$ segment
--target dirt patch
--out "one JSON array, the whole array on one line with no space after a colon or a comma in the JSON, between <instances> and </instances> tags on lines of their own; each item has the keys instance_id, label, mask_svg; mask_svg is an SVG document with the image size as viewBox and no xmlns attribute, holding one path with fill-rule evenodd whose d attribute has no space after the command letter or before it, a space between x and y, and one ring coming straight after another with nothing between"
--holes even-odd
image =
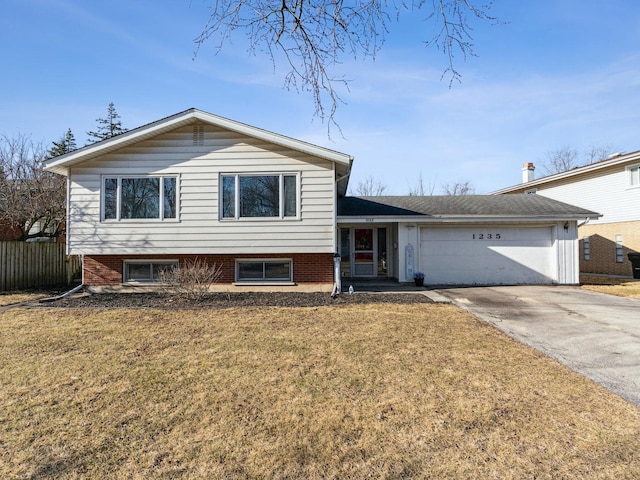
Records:
<instances>
[{"instance_id":1,"label":"dirt patch","mask_svg":"<svg viewBox=\"0 0 640 480\"><path fill-rule=\"evenodd\" d=\"M152 292L143 293L113 293L73 295L53 302L41 303L39 306L61 308L146 308L171 309L215 309L241 307L259 307L263 306L284 307L311 307L376 303L395 303L400 304L423 303L433 303L427 296L417 293L368 293L360 292L352 295L346 294L340 295L334 299L328 293L264 292L256 293L252 292L234 293L211 293L195 299L182 296Z\"/></svg>"}]
</instances>

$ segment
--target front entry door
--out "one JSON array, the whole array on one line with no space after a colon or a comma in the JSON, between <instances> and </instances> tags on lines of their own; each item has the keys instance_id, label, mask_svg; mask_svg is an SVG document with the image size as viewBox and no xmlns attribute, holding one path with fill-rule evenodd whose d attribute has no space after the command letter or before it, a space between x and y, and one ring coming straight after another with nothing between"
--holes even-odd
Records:
<instances>
[{"instance_id":1,"label":"front entry door","mask_svg":"<svg viewBox=\"0 0 640 480\"><path fill-rule=\"evenodd\" d=\"M355 277L370 277L375 275L375 267L376 263L374 253L374 230L371 228L354 228L353 273Z\"/></svg>"},{"instance_id":2,"label":"front entry door","mask_svg":"<svg viewBox=\"0 0 640 480\"><path fill-rule=\"evenodd\" d=\"M369 228L349 227L342 227L340 231L341 272L343 277L374 277L385 278L389 275L387 253L387 227L373 227Z\"/></svg>"}]
</instances>

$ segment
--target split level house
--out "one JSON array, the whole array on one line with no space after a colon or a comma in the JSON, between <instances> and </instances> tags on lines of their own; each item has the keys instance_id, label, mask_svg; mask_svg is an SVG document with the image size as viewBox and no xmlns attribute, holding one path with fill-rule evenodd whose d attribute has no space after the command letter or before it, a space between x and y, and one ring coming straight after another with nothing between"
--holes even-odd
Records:
<instances>
[{"instance_id":1,"label":"split level house","mask_svg":"<svg viewBox=\"0 0 640 480\"><path fill-rule=\"evenodd\" d=\"M196 257L222 269L218 289L304 288L331 291L341 279L386 279L411 283L416 272L424 272L426 284L578 284L578 223L598 218L598 213L538 195L441 197L346 197L353 160L351 156L197 110L193 108L47 161L45 169L68 177L67 253L84 256L83 283L93 288L144 284L158 280L159 272Z\"/></svg>"},{"instance_id":2,"label":"split level house","mask_svg":"<svg viewBox=\"0 0 640 480\"><path fill-rule=\"evenodd\" d=\"M579 263L581 273L601 274L627 277L634 276L633 265L627 254L640 252L640 151L630 153L613 155L604 160L562 172L536 179L534 164L524 163L522 183L493 192L495 194L533 194L577 205L601 213L601 218L591 218L579 223Z\"/></svg>"}]
</instances>

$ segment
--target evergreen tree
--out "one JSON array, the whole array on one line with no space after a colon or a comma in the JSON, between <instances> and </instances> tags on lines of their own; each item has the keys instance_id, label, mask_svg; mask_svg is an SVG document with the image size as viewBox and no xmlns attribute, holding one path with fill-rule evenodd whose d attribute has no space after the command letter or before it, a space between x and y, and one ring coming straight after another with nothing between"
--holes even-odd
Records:
<instances>
[{"instance_id":1,"label":"evergreen tree","mask_svg":"<svg viewBox=\"0 0 640 480\"><path fill-rule=\"evenodd\" d=\"M101 118L95 119L98 125L96 131L90 131L86 132L89 137L88 143L95 143L118 135L124 133L129 130L121 126L123 125L119 119L122 117L117 113L113 102L109 102L108 109L107 118Z\"/></svg>"},{"instance_id":2,"label":"evergreen tree","mask_svg":"<svg viewBox=\"0 0 640 480\"><path fill-rule=\"evenodd\" d=\"M65 133L58 142L54 141L53 140L52 144L47 153L47 157L51 158L71 152L77 148L75 138L70 128Z\"/></svg>"}]
</instances>

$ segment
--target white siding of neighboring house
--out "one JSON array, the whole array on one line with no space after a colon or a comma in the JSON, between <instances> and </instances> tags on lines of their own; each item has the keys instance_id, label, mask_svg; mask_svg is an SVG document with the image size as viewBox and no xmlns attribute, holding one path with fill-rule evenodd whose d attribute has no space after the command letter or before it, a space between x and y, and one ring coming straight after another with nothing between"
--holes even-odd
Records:
<instances>
[{"instance_id":1,"label":"white siding of neighboring house","mask_svg":"<svg viewBox=\"0 0 640 480\"><path fill-rule=\"evenodd\" d=\"M636 221L640 218L638 207L640 203L640 188L629 188L627 174L625 167L618 167L605 173L606 172L594 172L588 175L581 175L571 180L567 179L550 185L542 185L537 187L537 194L603 214L599 220L591 220L590 224Z\"/></svg>"},{"instance_id":2,"label":"white siding of neighboring house","mask_svg":"<svg viewBox=\"0 0 640 480\"><path fill-rule=\"evenodd\" d=\"M333 162L250 138L208 125L205 129L204 145L194 146L192 127L182 128L74 167L70 170L68 247L71 254L156 254L329 253L336 251L334 243L335 190ZM219 173L300 173L299 220L219 220ZM106 175L134 176L147 174L179 174L179 221L136 220L101 222L101 179Z\"/></svg>"}]
</instances>

